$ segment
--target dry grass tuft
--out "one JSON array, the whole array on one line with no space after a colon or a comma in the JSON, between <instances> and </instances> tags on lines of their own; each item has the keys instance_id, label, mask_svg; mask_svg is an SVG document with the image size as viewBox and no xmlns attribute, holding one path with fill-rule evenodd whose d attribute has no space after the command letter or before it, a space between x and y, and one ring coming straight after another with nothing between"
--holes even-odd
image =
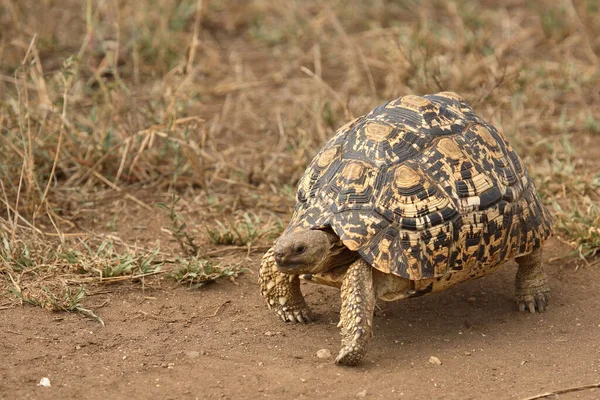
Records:
<instances>
[{"instance_id":1,"label":"dry grass tuft","mask_svg":"<svg viewBox=\"0 0 600 400\"><path fill-rule=\"evenodd\" d=\"M16 288L12 289L13 294L24 303L43 308L52 311L57 311L74 312L79 313L94 319L104 326L104 321L90 309L84 308L81 302L85 294L85 287L79 287L76 292L68 285L55 287L44 286L40 288L29 288L25 291L21 291Z\"/></svg>"},{"instance_id":2,"label":"dry grass tuft","mask_svg":"<svg viewBox=\"0 0 600 400\"><path fill-rule=\"evenodd\" d=\"M120 218L138 209L159 219L152 204L159 201L171 223L165 230L188 258L178 261L186 277L210 275L201 260L238 251L263 249L280 230L293 205L295 187L308 162L336 128L384 101L405 94L452 90L464 95L484 118L502 130L525 158L547 203L555 209L559 236L592 265L600 246L598 200L600 110L600 8L592 1L528 2L516 0L501 4L487 1L373 1L327 4L314 0L284 3L255 0L246 2L185 0L177 2L162 0L146 3L74 1L30 3L5 0L0 4L0 55L0 229L2 240L0 276L6 292L21 287L9 300L46 303L41 287L64 287L53 294L56 304L82 299L78 286L125 280L145 283L152 276L163 276L172 259L153 244L141 248L122 238L130 235ZM106 226L115 242L107 241ZM146 234L155 239L158 228Z\"/></svg>"},{"instance_id":3,"label":"dry grass tuft","mask_svg":"<svg viewBox=\"0 0 600 400\"><path fill-rule=\"evenodd\" d=\"M221 278L228 278L232 283L239 274L248 270L237 265L224 266L216 264L209 260L201 259L196 257L192 257L187 259L179 259L177 263L181 266L169 275L179 283L187 284L192 289L196 289L208 283L214 282Z\"/></svg>"},{"instance_id":4,"label":"dry grass tuft","mask_svg":"<svg viewBox=\"0 0 600 400\"><path fill-rule=\"evenodd\" d=\"M225 222L215 221L216 226L213 228L207 227L206 229L209 237L212 242L219 245L229 245L250 246L251 244L264 239L275 239L283 230L283 226L280 219L276 218L274 222L270 221L268 222L262 221L258 215L247 212L243 212L234 217L232 220Z\"/></svg>"}]
</instances>

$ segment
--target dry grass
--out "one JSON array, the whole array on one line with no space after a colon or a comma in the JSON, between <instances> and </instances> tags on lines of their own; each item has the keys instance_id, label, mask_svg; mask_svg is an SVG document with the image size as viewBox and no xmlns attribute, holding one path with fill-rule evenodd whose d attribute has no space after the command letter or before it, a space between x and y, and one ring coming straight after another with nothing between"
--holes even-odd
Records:
<instances>
[{"instance_id":1,"label":"dry grass","mask_svg":"<svg viewBox=\"0 0 600 400\"><path fill-rule=\"evenodd\" d=\"M220 278L228 277L232 281L241 273L246 272L248 269L241 268L237 265L225 266L216 265L209 260L201 259L196 257L192 257L187 259L178 259L180 267L169 275L179 283L187 283L191 289L196 289L208 283L214 282Z\"/></svg>"},{"instance_id":2,"label":"dry grass","mask_svg":"<svg viewBox=\"0 0 600 400\"><path fill-rule=\"evenodd\" d=\"M1 274L7 290L48 287L62 281L61 288L104 281L110 277L141 281L148 272L161 276L177 267L161 265L169 256L150 247L139 249L120 237L115 213L89 217L101 199L111 198L123 205L157 211L145 193L167 193L162 199L173 226L166 229L191 259L220 253L215 244L260 249L280 230L293 202L295 184L316 150L341 124L384 101L404 94L454 90L468 99L483 117L504 131L525 158L547 203L555 208L560 237L591 263L600 246L599 177L600 91L600 9L595 1L478 1L378 1L325 3L311 0L282 3L259 0L244 2L207 0L132 2L63 1L59 7L46 0L37 3L2 0L0 16L0 161L0 230L3 236ZM119 248L107 247L105 236L94 235L96 219L103 226L112 226ZM68 269L75 264L89 266L83 277ZM165 200L176 194L186 201L171 207ZM54 298L79 298L63 288ZM178 215L200 227L193 233ZM9 302L28 298L9 295Z\"/></svg>"}]
</instances>

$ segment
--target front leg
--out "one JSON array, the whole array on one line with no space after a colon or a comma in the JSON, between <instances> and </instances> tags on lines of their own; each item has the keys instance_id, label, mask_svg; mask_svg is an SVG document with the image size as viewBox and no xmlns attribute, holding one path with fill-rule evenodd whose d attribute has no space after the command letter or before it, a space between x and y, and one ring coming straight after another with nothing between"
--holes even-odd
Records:
<instances>
[{"instance_id":1,"label":"front leg","mask_svg":"<svg viewBox=\"0 0 600 400\"><path fill-rule=\"evenodd\" d=\"M358 364L366 353L366 346L372 335L373 317L376 299L373 282L373 269L365 260L359 259L349 267L343 281L341 290L342 304L340 314L340 323L342 339L341 343L342 347L336 359L336 363L352 366Z\"/></svg>"},{"instance_id":2,"label":"front leg","mask_svg":"<svg viewBox=\"0 0 600 400\"><path fill-rule=\"evenodd\" d=\"M265 299L269 308L274 309L283 321L306 323L312 321L310 310L307 306L300 289L300 281L298 275L290 275L281 273L277 268L273 253L273 247L264 254L259 271L259 283L261 287L261 294Z\"/></svg>"}]
</instances>

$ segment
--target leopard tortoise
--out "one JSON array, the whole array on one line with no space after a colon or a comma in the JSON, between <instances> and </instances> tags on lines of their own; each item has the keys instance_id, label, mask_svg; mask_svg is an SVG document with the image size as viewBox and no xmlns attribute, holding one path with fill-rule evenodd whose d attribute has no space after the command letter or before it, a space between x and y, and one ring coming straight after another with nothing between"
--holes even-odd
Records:
<instances>
[{"instance_id":1,"label":"leopard tortoise","mask_svg":"<svg viewBox=\"0 0 600 400\"><path fill-rule=\"evenodd\" d=\"M364 357L367 343L372 334L375 299L390 301L424 295L443 290L459 282L483 276L509 260L516 259L518 266L515 285L518 309L542 312L548 306L549 290L541 259L542 244L552 233L552 221L519 157L501 133L476 115L464 99L450 92L421 96L408 95L388 102L340 128L316 156L306 170L299 184L295 211L288 227L262 259L259 282L268 306L285 321L310 322L311 315L300 290L300 278L323 284L341 288L341 348L335 363L355 365Z\"/></svg>"}]
</instances>

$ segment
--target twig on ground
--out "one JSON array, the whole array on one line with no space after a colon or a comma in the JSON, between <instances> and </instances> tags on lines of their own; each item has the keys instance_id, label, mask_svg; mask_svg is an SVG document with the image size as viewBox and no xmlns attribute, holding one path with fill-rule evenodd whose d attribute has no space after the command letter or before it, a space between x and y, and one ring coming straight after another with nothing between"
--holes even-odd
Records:
<instances>
[{"instance_id":1,"label":"twig on ground","mask_svg":"<svg viewBox=\"0 0 600 400\"><path fill-rule=\"evenodd\" d=\"M218 313L221 309L223 307L231 302L231 300L226 300L226 301L220 304L215 310L212 314L205 316L197 317L200 319L207 319L211 318L216 317Z\"/></svg>"},{"instance_id":2,"label":"twig on ground","mask_svg":"<svg viewBox=\"0 0 600 400\"><path fill-rule=\"evenodd\" d=\"M556 390L556 391L544 393L525 398L521 400L531 400L542 399L550 396L557 395L574 392L589 389L600 388L600 383L595 383L597 384L592 384Z\"/></svg>"}]
</instances>

